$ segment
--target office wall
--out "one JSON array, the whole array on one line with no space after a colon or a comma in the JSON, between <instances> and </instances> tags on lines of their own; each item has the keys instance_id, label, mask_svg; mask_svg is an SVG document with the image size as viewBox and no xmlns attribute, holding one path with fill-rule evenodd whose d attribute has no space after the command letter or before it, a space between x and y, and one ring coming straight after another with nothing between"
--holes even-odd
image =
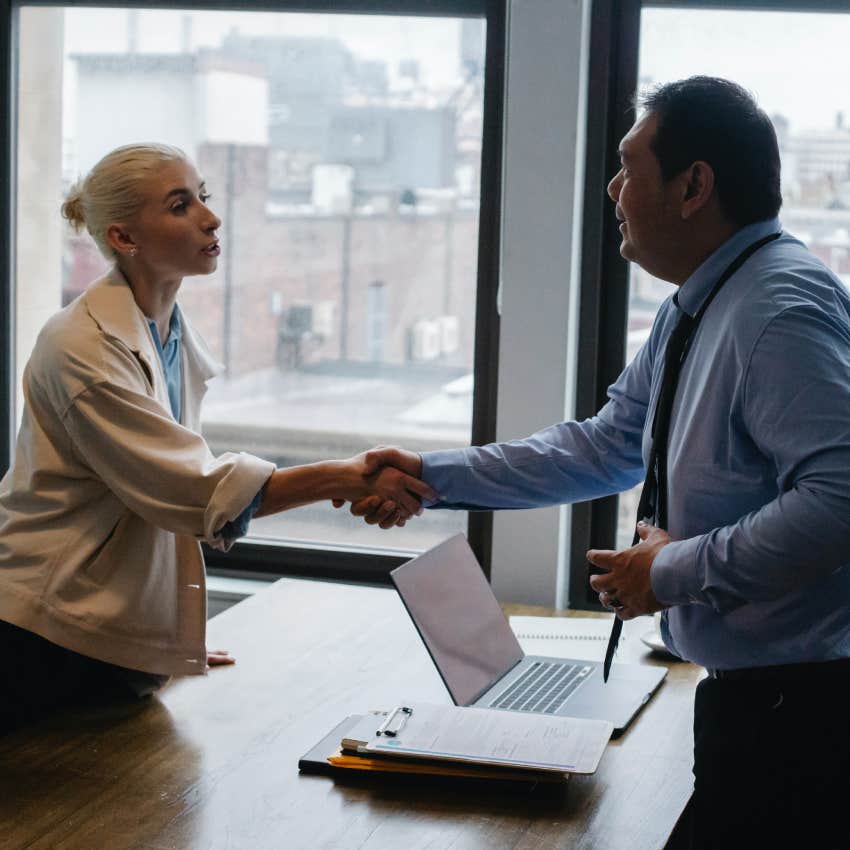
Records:
<instances>
[{"instance_id":1,"label":"office wall","mask_svg":"<svg viewBox=\"0 0 850 850\"><path fill-rule=\"evenodd\" d=\"M497 434L500 440L522 437L542 427L573 416L571 367L577 337L574 326L577 309L580 208L577 204L583 177L584 89L590 0L512 0L509 5L505 124L505 148L501 282L501 329ZM566 554L569 548L569 508L557 507L495 514L491 577L494 589L500 600L562 606L566 604Z\"/></svg>"},{"instance_id":2,"label":"office wall","mask_svg":"<svg viewBox=\"0 0 850 850\"><path fill-rule=\"evenodd\" d=\"M20 18L20 38L19 93L20 101L17 132L18 183L17 190L17 208L16 358L18 378L16 385L16 410L19 422L22 408L20 376L45 319L54 312L60 302L62 223L60 212L61 201L62 109L62 63L54 60L62 53L64 29L62 9L30 8Z\"/></svg>"}]
</instances>

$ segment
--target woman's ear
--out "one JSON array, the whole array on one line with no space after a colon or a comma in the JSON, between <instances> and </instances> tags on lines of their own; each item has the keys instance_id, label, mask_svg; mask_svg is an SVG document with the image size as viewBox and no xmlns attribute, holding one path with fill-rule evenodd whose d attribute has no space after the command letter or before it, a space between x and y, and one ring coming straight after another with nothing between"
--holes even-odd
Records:
<instances>
[{"instance_id":1,"label":"woman's ear","mask_svg":"<svg viewBox=\"0 0 850 850\"><path fill-rule=\"evenodd\" d=\"M124 225L120 224L113 224L108 227L106 234L106 239L109 245L120 255L134 255L138 247L130 234Z\"/></svg>"}]
</instances>

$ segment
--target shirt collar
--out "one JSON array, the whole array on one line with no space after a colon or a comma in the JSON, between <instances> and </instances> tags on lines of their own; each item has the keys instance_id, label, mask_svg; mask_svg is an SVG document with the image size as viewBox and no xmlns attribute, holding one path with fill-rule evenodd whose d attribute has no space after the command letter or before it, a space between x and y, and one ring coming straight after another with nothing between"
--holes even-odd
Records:
<instances>
[{"instance_id":1,"label":"shirt collar","mask_svg":"<svg viewBox=\"0 0 850 850\"><path fill-rule=\"evenodd\" d=\"M155 321L146 316L145 317L154 339L159 341L161 348L172 342L178 342L182 336L182 323L181 321L179 308L175 303L169 322L169 331L165 341L159 340L158 330Z\"/></svg>"},{"instance_id":2,"label":"shirt collar","mask_svg":"<svg viewBox=\"0 0 850 850\"><path fill-rule=\"evenodd\" d=\"M739 230L711 254L689 277L681 286L674 297L675 302L687 315L695 316L704 300L727 267L751 244L769 235L780 231L781 227L778 217L746 225Z\"/></svg>"}]
</instances>

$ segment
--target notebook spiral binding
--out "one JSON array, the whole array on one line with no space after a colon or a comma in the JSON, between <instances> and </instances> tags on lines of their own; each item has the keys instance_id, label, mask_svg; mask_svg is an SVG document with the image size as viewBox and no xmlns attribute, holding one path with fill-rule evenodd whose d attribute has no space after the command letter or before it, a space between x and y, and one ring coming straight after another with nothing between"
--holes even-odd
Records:
<instances>
[{"instance_id":1,"label":"notebook spiral binding","mask_svg":"<svg viewBox=\"0 0 850 850\"><path fill-rule=\"evenodd\" d=\"M569 640L592 641L608 641L608 635L566 634L556 634L540 632L516 632L517 639L542 640ZM622 636L622 640L626 641L626 636Z\"/></svg>"}]
</instances>

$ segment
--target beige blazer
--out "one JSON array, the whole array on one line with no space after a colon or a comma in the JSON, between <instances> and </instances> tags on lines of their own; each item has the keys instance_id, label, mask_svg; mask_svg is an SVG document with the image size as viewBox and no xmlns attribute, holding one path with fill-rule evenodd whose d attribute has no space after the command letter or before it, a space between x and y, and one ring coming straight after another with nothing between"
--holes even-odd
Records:
<instances>
[{"instance_id":1,"label":"beige blazer","mask_svg":"<svg viewBox=\"0 0 850 850\"><path fill-rule=\"evenodd\" d=\"M206 588L200 540L222 549L229 545L215 533L242 512L275 469L271 463L241 452L214 457L199 433L201 400L208 380L220 370L187 321L183 320L183 424L172 417L163 370L146 321L123 275L115 269L49 320L40 334L23 377L25 405L13 465L0 483L0 618L72 650L113 664L157 674L199 674L205 671Z\"/></svg>"}]
</instances>

